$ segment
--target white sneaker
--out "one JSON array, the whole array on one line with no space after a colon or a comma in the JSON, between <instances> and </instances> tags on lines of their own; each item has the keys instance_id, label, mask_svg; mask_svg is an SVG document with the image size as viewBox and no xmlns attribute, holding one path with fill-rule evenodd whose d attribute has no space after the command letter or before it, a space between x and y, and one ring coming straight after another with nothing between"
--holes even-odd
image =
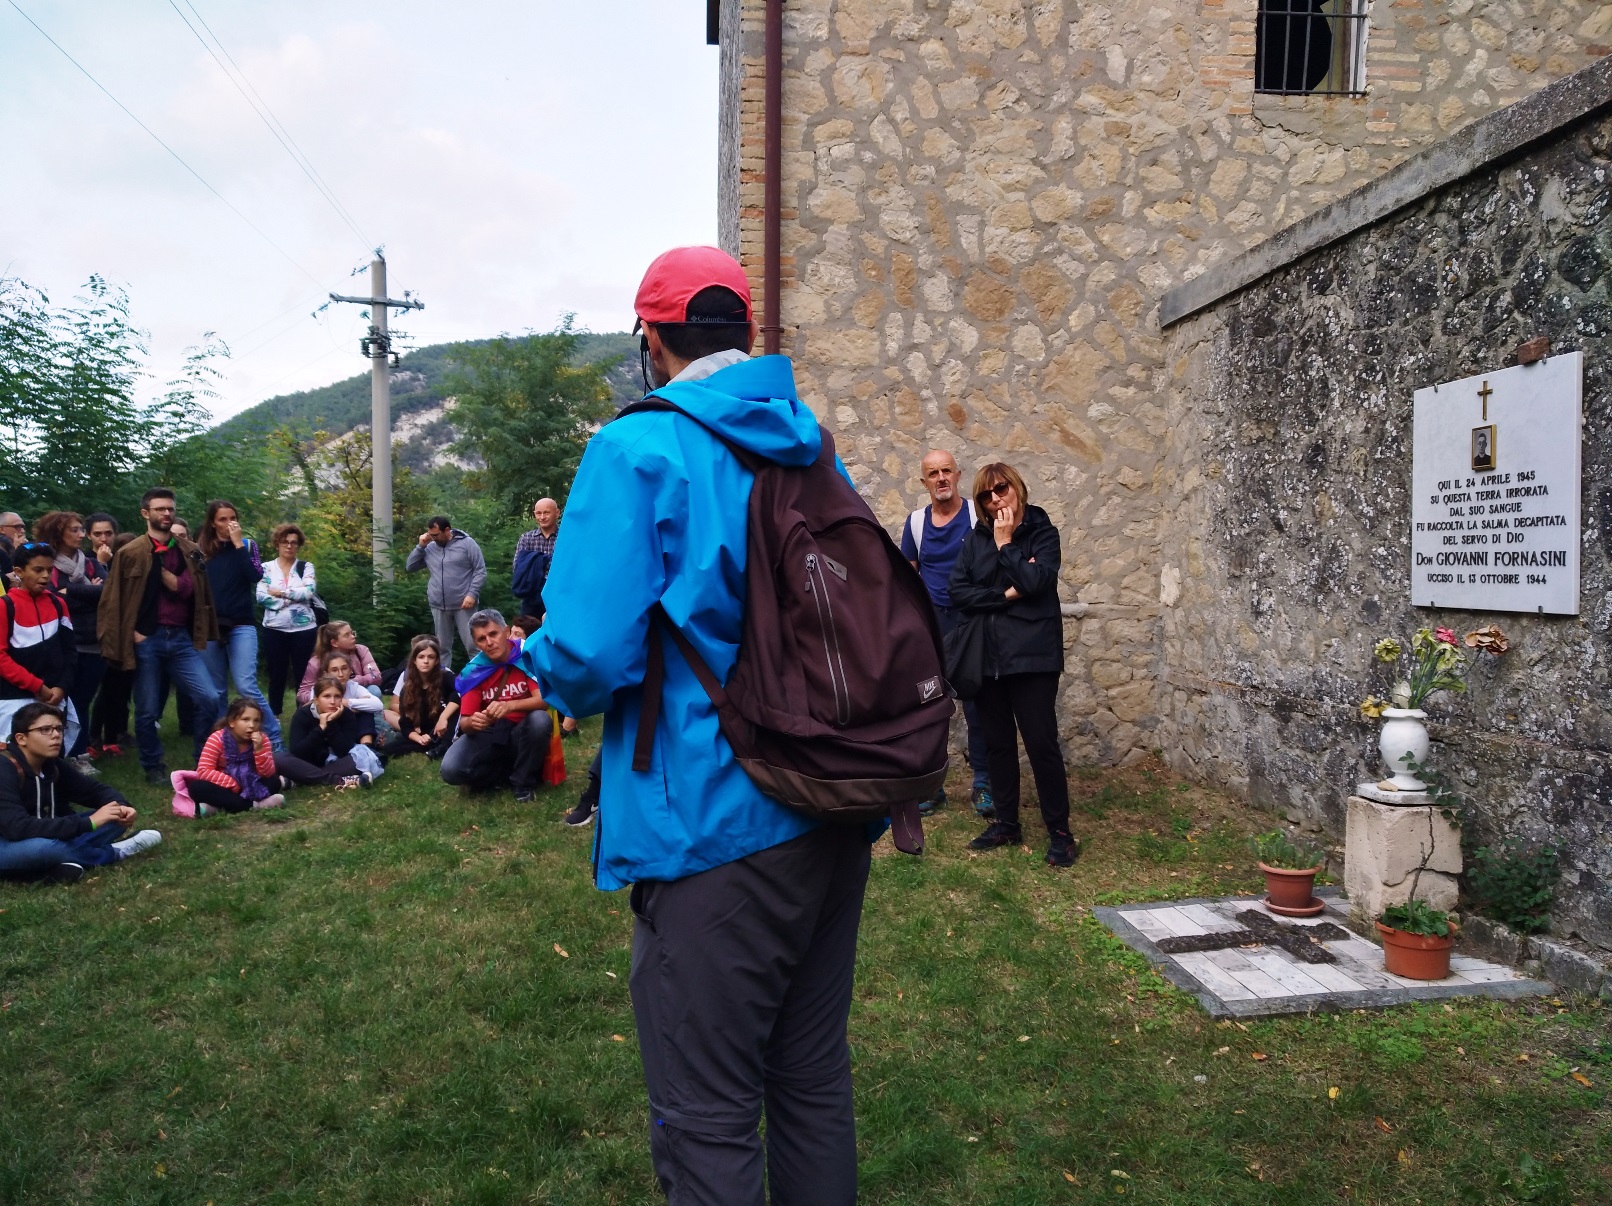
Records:
<instances>
[{"instance_id":1,"label":"white sneaker","mask_svg":"<svg viewBox=\"0 0 1612 1206\"><path fill-rule=\"evenodd\" d=\"M282 807L285 803L285 795L276 793L254 803L254 809L259 810L272 809Z\"/></svg>"},{"instance_id":2,"label":"white sneaker","mask_svg":"<svg viewBox=\"0 0 1612 1206\"><path fill-rule=\"evenodd\" d=\"M88 776L97 777L99 773L92 759L87 755L81 755L67 759L77 771Z\"/></svg>"},{"instance_id":3,"label":"white sneaker","mask_svg":"<svg viewBox=\"0 0 1612 1206\"><path fill-rule=\"evenodd\" d=\"M163 840L159 831L152 829L144 829L128 838L112 843L112 848L117 851L121 859L125 859L156 846Z\"/></svg>"}]
</instances>

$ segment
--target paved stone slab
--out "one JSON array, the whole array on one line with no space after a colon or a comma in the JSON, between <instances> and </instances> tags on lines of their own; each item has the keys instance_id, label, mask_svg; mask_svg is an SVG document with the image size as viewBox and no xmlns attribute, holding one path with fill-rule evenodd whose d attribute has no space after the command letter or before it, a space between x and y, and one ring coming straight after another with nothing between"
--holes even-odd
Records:
<instances>
[{"instance_id":1,"label":"paved stone slab","mask_svg":"<svg viewBox=\"0 0 1612 1206\"><path fill-rule=\"evenodd\" d=\"M1321 943L1336 962L1308 964L1276 946L1261 945L1174 954L1159 950L1158 941L1243 930L1236 914L1252 908L1293 926L1346 925L1349 903L1334 889L1317 889L1328 908L1316 918L1277 918L1256 898L1193 899L1093 909L1096 916L1129 946L1146 956L1168 980L1197 998L1212 1018L1239 1018L1392 1006L1416 1000L1439 1000L1465 996L1513 998L1552 993L1552 985L1525 977L1508 967L1457 953L1451 957L1452 976L1440 982L1415 981L1386 973L1380 947L1354 934Z\"/></svg>"}]
</instances>

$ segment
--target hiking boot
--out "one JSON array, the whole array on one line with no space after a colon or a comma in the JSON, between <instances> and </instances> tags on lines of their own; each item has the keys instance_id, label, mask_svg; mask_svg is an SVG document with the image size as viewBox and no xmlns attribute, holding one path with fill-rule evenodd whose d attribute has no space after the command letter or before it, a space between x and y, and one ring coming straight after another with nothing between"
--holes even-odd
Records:
<instances>
[{"instance_id":1,"label":"hiking boot","mask_svg":"<svg viewBox=\"0 0 1612 1206\"><path fill-rule=\"evenodd\" d=\"M944 806L947 798L945 790L942 786L934 796L919 803L918 807L919 815L925 817L929 816Z\"/></svg>"},{"instance_id":2,"label":"hiking boot","mask_svg":"<svg viewBox=\"0 0 1612 1206\"><path fill-rule=\"evenodd\" d=\"M986 787L975 787L971 794L971 804L979 817L988 821L995 819L995 812L994 801L990 788Z\"/></svg>"},{"instance_id":3,"label":"hiking boot","mask_svg":"<svg viewBox=\"0 0 1612 1206\"><path fill-rule=\"evenodd\" d=\"M993 821L982 834L969 843L969 849L980 851L989 850L1004 846L1020 844L1022 839L1020 826Z\"/></svg>"},{"instance_id":4,"label":"hiking boot","mask_svg":"<svg viewBox=\"0 0 1612 1206\"><path fill-rule=\"evenodd\" d=\"M147 768L145 772L145 780L148 786L157 787L171 787L170 775L165 765L158 765L157 767Z\"/></svg>"},{"instance_id":5,"label":"hiking boot","mask_svg":"<svg viewBox=\"0 0 1612 1206\"><path fill-rule=\"evenodd\" d=\"M514 794L515 802L523 804L532 802L535 797L535 791L531 789L515 789Z\"/></svg>"},{"instance_id":6,"label":"hiking boot","mask_svg":"<svg viewBox=\"0 0 1612 1206\"><path fill-rule=\"evenodd\" d=\"M44 878L48 882L64 885L74 883L81 879L86 871L81 864L70 862L64 862L56 865L46 872Z\"/></svg>"},{"instance_id":7,"label":"hiking boot","mask_svg":"<svg viewBox=\"0 0 1612 1206\"><path fill-rule=\"evenodd\" d=\"M158 845L163 841L161 833L154 829L144 829L126 839L112 843L112 848L117 851L121 859L126 859Z\"/></svg>"},{"instance_id":8,"label":"hiking boot","mask_svg":"<svg viewBox=\"0 0 1612 1206\"><path fill-rule=\"evenodd\" d=\"M1079 856L1081 851L1080 843L1069 834L1052 834L1045 858L1047 865L1054 867L1067 867L1072 865Z\"/></svg>"},{"instance_id":9,"label":"hiking boot","mask_svg":"<svg viewBox=\"0 0 1612 1206\"><path fill-rule=\"evenodd\" d=\"M590 824L593 820L597 810L596 798L585 792L575 807L566 813L563 818L563 822L569 827L581 827Z\"/></svg>"},{"instance_id":10,"label":"hiking boot","mask_svg":"<svg viewBox=\"0 0 1612 1206\"><path fill-rule=\"evenodd\" d=\"M71 763L76 770L85 775L93 777L98 776L99 773L94 764L93 759L87 754L70 757L66 760Z\"/></svg>"}]
</instances>

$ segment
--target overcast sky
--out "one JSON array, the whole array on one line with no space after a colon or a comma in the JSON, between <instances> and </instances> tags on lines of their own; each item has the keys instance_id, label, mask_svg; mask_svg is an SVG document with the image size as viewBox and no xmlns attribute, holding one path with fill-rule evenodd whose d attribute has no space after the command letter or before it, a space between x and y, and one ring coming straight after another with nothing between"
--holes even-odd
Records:
<instances>
[{"instance_id":1,"label":"overcast sky","mask_svg":"<svg viewBox=\"0 0 1612 1206\"><path fill-rule=\"evenodd\" d=\"M204 331L216 330L234 350L216 417L225 417L268 396L321 385L367 370L356 343L365 326L355 305L309 315L329 291L367 295L367 248L280 145L174 9L202 18L371 243L385 244L392 296L411 288L428 306L401 324L417 345L551 327L569 310L588 330L626 330L635 286L650 257L669 245L715 241L717 50L704 44L704 5L687 0L621 0L430 3L396 0L383 7L293 0L181 0L15 0L46 32L274 242L267 242L171 157L22 18L9 0L0 0L0 276L19 277L65 300L94 272L128 288L136 322L151 334L153 374L165 380Z\"/></svg>"}]
</instances>

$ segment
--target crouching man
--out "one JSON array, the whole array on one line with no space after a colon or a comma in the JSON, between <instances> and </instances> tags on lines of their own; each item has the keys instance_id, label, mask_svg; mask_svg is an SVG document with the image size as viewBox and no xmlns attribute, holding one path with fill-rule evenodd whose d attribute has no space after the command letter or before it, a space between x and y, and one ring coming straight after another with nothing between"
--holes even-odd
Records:
<instances>
[{"instance_id":1,"label":"crouching man","mask_svg":"<svg viewBox=\"0 0 1612 1206\"><path fill-rule=\"evenodd\" d=\"M67 884L81 878L86 867L111 864L157 845L162 840L158 830L144 829L127 838L123 836L137 813L116 790L83 774L61 755L64 747L65 712L50 704L36 702L24 706L15 714L5 759L0 764L0 875L11 877L42 877ZM79 813L74 806L94 810Z\"/></svg>"},{"instance_id":2,"label":"crouching man","mask_svg":"<svg viewBox=\"0 0 1612 1206\"><path fill-rule=\"evenodd\" d=\"M552 735L552 722L536 682L515 663L523 643L513 638L502 614L495 609L482 609L470 618L471 635L478 651L455 682L461 703L457 739L442 758L440 775L443 783L492 790L508 783L519 803L533 800Z\"/></svg>"}]
</instances>

